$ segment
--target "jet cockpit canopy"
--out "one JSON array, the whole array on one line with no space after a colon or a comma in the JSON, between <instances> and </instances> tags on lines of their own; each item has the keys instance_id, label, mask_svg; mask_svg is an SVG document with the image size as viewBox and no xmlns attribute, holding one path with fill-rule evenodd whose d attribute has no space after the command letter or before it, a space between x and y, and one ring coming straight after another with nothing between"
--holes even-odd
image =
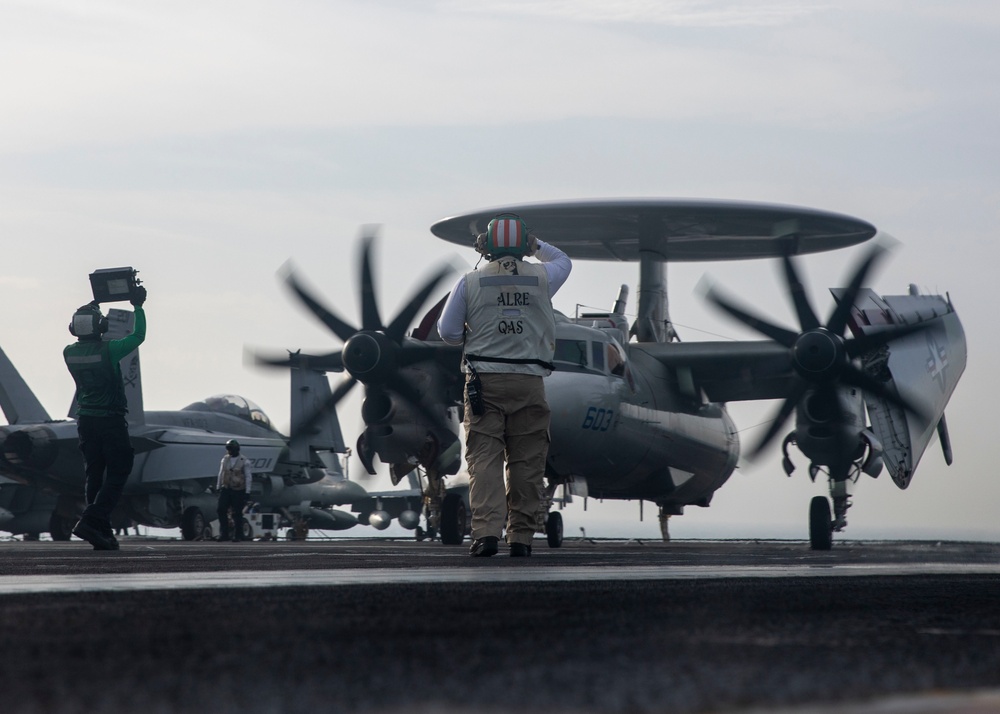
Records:
<instances>
[{"instance_id":1,"label":"jet cockpit canopy","mask_svg":"<svg viewBox=\"0 0 1000 714\"><path fill-rule=\"evenodd\" d=\"M202 401L196 402L184 407L182 411L206 411L233 415L259 426L262 426L272 431L276 431L270 419L258 405L247 399L238 395L223 394L211 396Z\"/></svg>"}]
</instances>

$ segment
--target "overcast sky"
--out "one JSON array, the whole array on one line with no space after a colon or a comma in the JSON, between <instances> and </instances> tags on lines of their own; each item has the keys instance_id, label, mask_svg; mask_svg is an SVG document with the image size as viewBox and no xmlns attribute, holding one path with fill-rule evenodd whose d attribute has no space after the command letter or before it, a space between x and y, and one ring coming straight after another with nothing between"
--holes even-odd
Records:
<instances>
[{"instance_id":1,"label":"overcast sky","mask_svg":"<svg viewBox=\"0 0 1000 714\"><path fill-rule=\"evenodd\" d=\"M357 322L355 240L362 224L382 224L378 258L382 315L393 315L426 270L446 260L474 261L475 254L432 237L427 227L445 215L512 202L605 197L697 197L789 203L843 212L870 221L901 243L870 285L883 294L904 294L909 283L950 294L968 334L969 365L948 410L956 463L946 468L936 443L929 448L908 491L899 491L887 476L859 483L847 536L1000 537L996 514L1000 499L992 430L999 390L995 287L1000 188L1000 6L991 2L646 0L371 1L271 0L143 2L116 0L0 0L0 297L0 343L55 418L66 415L73 388L60 356L72 310L91 299L87 275L96 268L133 264L148 287L148 338L142 350L146 408L176 409L216 392L239 393L259 403L284 430L289 420L288 377L243 366L243 346L333 351L340 343L291 301L274 274L289 258L343 316ZM693 508L671 525L675 536L805 536L808 499L826 488L809 482L803 457L793 478L785 478L775 450L736 472L709 509ZM793 325L793 314L769 262L670 265L671 314L684 340L752 337L705 307L693 288L705 273L783 324ZM578 262L555 307L572 314L576 305L609 308L621 282L637 290L637 265ZM566 513L566 534L656 536L652 506L639 524L637 504L591 504ZM811 298L823 314L859 250L804 258ZM752 441L776 404L734 406L744 442ZM340 411L346 438L353 444L361 425L356 395Z\"/></svg>"}]
</instances>

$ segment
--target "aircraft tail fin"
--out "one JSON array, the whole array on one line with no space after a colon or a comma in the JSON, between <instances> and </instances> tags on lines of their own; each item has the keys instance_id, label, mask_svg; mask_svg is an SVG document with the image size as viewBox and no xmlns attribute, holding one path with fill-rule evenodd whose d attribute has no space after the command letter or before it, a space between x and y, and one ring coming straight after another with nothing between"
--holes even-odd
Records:
<instances>
[{"instance_id":1,"label":"aircraft tail fin","mask_svg":"<svg viewBox=\"0 0 1000 714\"><path fill-rule=\"evenodd\" d=\"M293 438L290 448L290 457L293 462L309 463L311 459L311 450L343 453L347 451L336 410L332 409L310 429L309 434L300 434L301 426L326 404L332 394L328 380L324 372L294 366L291 371L291 434Z\"/></svg>"},{"instance_id":2,"label":"aircraft tail fin","mask_svg":"<svg viewBox=\"0 0 1000 714\"><path fill-rule=\"evenodd\" d=\"M13 425L19 423L51 421L49 415L3 350L0 348L0 406L9 424Z\"/></svg>"}]
</instances>

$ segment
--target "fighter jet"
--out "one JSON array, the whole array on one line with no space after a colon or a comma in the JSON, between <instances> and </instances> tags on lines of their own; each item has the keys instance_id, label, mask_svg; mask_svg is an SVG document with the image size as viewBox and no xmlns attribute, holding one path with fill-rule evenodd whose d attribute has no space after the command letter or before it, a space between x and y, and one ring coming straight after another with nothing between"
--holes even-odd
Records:
<instances>
[{"instance_id":1,"label":"fighter jet","mask_svg":"<svg viewBox=\"0 0 1000 714\"><path fill-rule=\"evenodd\" d=\"M139 356L137 350L122 360L135 462L114 519L119 524L135 523L162 528L180 527L184 539L206 538L215 515L217 497L209 490L215 484L226 441L235 437L250 461L254 477L252 497L261 510L279 513L292 521L304 521L312 527L337 530L355 526L358 518L350 512L330 508L363 500L369 496L361 485L345 478L335 455L346 451L336 416L312 424L310 437L292 450L262 409L253 402L237 395L216 395L174 411L144 411ZM9 424L0 428L0 473L8 480L0 486L0 529L32 535L48 531L55 540L67 540L82 508L84 472L73 419L52 419L5 354L0 349L0 403ZM293 421L312 411L329 393L329 385L323 374L303 369L292 371L291 385ZM133 312L111 309L108 316L111 327L106 338L112 339L130 331Z\"/></svg>"}]
</instances>

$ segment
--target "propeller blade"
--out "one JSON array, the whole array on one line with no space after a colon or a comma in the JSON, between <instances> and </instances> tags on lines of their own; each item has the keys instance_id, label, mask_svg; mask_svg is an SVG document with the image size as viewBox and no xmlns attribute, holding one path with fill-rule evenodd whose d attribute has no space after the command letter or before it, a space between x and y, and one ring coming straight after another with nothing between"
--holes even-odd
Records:
<instances>
[{"instance_id":1,"label":"propeller blade","mask_svg":"<svg viewBox=\"0 0 1000 714\"><path fill-rule=\"evenodd\" d=\"M858 267L841 299L837 304L827 323L827 328L831 333L842 336L849 320L851 310L871 268L887 251L886 247L876 244Z\"/></svg>"},{"instance_id":2,"label":"propeller blade","mask_svg":"<svg viewBox=\"0 0 1000 714\"><path fill-rule=\"evenodd\" d=\"M794 387L775 415L768 429L751 450L749 455L751 459L759 455L764 449L782 430L787 421L808 389L808 384L801 379L797 379Z\"/></svg>"},{"instance_id":3,"label":"propeller blade","mask_svg":"<svg viewBox=\"0 0 1000 714\"><path fill-rule=\"evenodd\" d=\"M362 239L361 272L360 294L362 311L362 330L385 331L379 314L373 276L371 252L375 237L374 232L367 232Z\"/></svg>"},{"instance_id":4,"label":"propeller blade","mask_svg":"<svg viewBox=\"0 0 1000 714\"><path fill-rule=\"evenodd\" d=\"M309 355L298 352L289 353L283 358L265 356L259 353L252 353L251 357L254 365L261 366L308 369L324 372L338 372L343 371L342 351L321 355Z\"/></svg>"},{"instance_id":5,"label":"propeller blade","mask_svg":"<svg viewBox=\"0 0 1000 714\"><path fill-rule=\"evenodd\" d=\"M809 302L805 289L792 260L787 254L782 254L782 260L789 292L799 320L802 332L818 328L820 324L819 320Z\"/></svg>"},{"instance_id":6,"label":"propeller blade","mask_svg":"<svg viewBox=\"0 0 1000 714\"><path fill-rule=\"evenodd\" d=\"M799 333L773 324L739 307L719 294L714 288L709 288L704 295L707 299L721 309L753 329L784 346L789 348L793 347Z\"/></svg>"},{"instance_id":7,"label":"propeller blade","mask_svg":"<svg viewBox=\"0 0 1000 714\"><path fill-rule=\"evenodd\" d=\"M931 322L923 322L904 325L892 326L859 336L845 341L845 345L848 355L852 358L865 354L889 342L933 327Z\"/></svg>"},{"instance_id":8,"label":"propeller blade","mask_svg":"<svg viewBox=\"0 0 1000 714\"><path fill-rule=\"evenodd\" d=\"M905 399L900 395L887 387L884 383L879 381L852 365L849 365L844 371L841 377L843 382L857 387L873 395L880 397L914 415L924 423L928 423L929 419L924 410Z\"/></svg>"},{"instance_id":9,"label":"propeller blade","mask_svg":"<svg viewBox=\"0 0 1000 714\"><path fill-rule=\"evenodd\" d=\"M420 362L435 360L443 354L451 355L456 354L461 352L461 347L457 346L437 345L418 345L406 344L397 354L398 366L405 367Z\"/></svg>"},{"instance_id":10,"label":"propeller blade","mask_svg":"<svg viewBox=\"0 0 1000 714\"><path fill-rule=\"evenodd\" d=\"M344 342L354 335L358 330L340 318L320 303L305 287L298 279L289 262L282 270L284 282L299 298L319 320Z\"/></svg>"},{"instance_id":11,"label":"propeller blade","mask_svg":"<svg viewBox=\"0 0 1000 714\"><path fill-rule=\"evenodd\" d=\"M292 353L286 352L284 356L269 356L248 348L244 348L244 357L243 361L245 366L272 367L291 367Z\"/></svg>"},{"instance_id":12,"label":"propeller blade","mask_svg":"<svg viewBox=\"0 0 1000 714\"><path fill-rule=\"evenodd\" d=\"M446 266L436 273L426 282L424 286L411 297L404 308L389 325L386 329L386 335L397 343L400 343L407 329L430 295L437 287L439 283L453 271L452 266Z\"/></svg>"},{"instance_id":13,"label":"propeller blade","mask_svg":"<svg viewBox=\"0 0 1000 714\"><path fill-rule=\"evenodd\" d=\"M300 442L313 434L318 423L334 410L339 402L354 386L358 382L352 376L341 382L320 408L295 427L291 436L292 442Z\"/></svg>"},{"instance_id":14,"label":"propeller blade","mask_svg":"<svg viewBox=\"0 0 1000 714\"><path fill-rule=\"evenodd\" d=\"M398 394L409 403L423 416L437 428L447 430L449 428L442 413L436 413L428 407L417 390L401 375L397 373L384 385Z\"/></svg>"}]
</instances>

